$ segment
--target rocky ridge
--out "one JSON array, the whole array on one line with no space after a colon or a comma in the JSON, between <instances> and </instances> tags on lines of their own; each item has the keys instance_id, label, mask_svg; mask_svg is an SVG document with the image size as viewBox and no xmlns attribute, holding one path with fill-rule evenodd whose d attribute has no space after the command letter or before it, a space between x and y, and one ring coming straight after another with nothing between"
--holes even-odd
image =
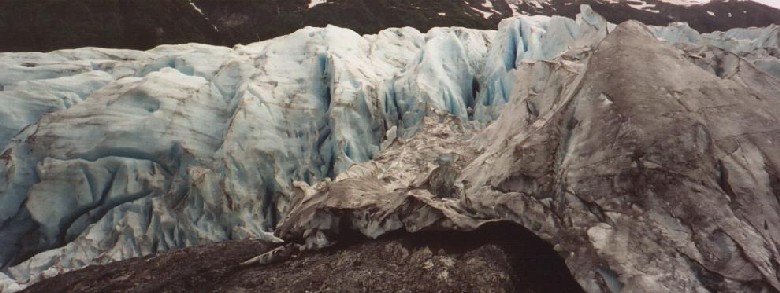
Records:
<instances>
[{"instance_id":1,"label":"rocky ridge","mask_svg":"<svg viewBox=\"0 0 780 293\"><path fill-rule=\"evenodd\" d=\"M0 4L0 51L47 51L70 48L89 47L104 47L147 50L162 44L201 43L228 46L251 43L289 34L307 26L337 25L364 34L374 34L386 28L410 26L424 32L434 27L455 26L477 29L494 29L502 19L522 15L555 15L574 18L579 11L579 4L587 4L614 24L633 19L652 25L667 25L674 22L686 22L700 32L724 31L734 28L780 24L780 10L751 1L733 0L694 1L644 0L619 1L611 0L480 0L445 1L419 0L404 1L330 0L326 1L292 0L283 1L271 0L70 0L66 1L50 0L29 1L25 0L2 0Z\"/></svg>"}]
</instances>

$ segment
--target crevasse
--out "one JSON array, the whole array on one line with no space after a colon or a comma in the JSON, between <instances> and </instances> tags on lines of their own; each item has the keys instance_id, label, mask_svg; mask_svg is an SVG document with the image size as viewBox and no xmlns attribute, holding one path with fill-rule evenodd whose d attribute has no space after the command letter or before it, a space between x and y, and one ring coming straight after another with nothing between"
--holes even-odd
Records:
<instances>
[{"instance_id":1,"label":"crevasse","mask_svg":"<svg viewBox=\"0 0 780 293\"><path fill-rule=\"evenodd\" d=\"M194 44L166 45L144 52L128 50L85 48L42 53L0 53L0 98L5 105L0 112L0 267L21 284L94 263L104 263L176 248L229 239L250 238L277 240L271 232L291 204L293 179L311 182L332 178L355 163L367 161L377 155L391 128L404 138L413 135L422 118L431 110L443 110L483 126L499 116L517 81L515 69L519 63L551 59L568 50L588 52L614 27L585 5L576 20L559 17L525 16L503 20L496 32L458 28L435 28L424 34L412 28L395 28L364 36L339 27L305 28L286 36L233 48ZM733 51L777 46L777 26L704 35L683 27L654 27L657 36L672 42L701 42ZM756 60L759 67L780 72L777 58Z\"/></svg>"}]
</instances>

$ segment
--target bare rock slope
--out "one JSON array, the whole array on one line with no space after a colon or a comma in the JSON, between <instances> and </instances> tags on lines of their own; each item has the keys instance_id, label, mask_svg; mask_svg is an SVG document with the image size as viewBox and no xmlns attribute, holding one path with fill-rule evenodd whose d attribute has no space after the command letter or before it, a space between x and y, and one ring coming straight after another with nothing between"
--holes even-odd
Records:
<instances>
[{"instance_id":1,"label":"bare rock slope","mask_svg":"<svg viewBox=\"0 0 780 293\"><path fill-rule=\"evenodd\" d=\"M329 24L347 28L362 34L375 33L386 28L410 26L423 31L439 26L459 26L478 29L494 29L501 19L519 15L555 15L573 18L579 12L579 4L588 4L611 22L617 23L632 19L653 25L666 25L673 22L687 22L700 32L724 31L732 28L780 24L780 10L752 1L730 0L694 1L644 0L621 1L609 0L463 0L455 1L411 0L285 0L131 0L38 0L1 0L0 5L0 51L43 51L90 46L120 48L149 49L161 44L178 44L191 42L225 45L245 44L285 35L307 26L324 26Z\"/></svg>"}]
</instances>

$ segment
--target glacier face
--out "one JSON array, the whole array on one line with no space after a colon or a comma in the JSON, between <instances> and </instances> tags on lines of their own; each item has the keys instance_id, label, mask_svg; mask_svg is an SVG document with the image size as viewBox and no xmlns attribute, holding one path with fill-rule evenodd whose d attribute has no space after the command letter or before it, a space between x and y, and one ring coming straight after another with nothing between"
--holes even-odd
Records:
<instances>
[{"instance_id":1,"label":"glacier face","mask_svg":"<svg viewBox=\"0 0 780 293\"><path fill-rule=\"evenodd\" d=\"M334 176L356 162L366 161L378 153L386 131L394 126L402 136L413 131L416 123L429 108L443 108L466 116L466 104L473 94L471 89L494 32L440 27L424 34L410 28L386 30L376 35L364 36L333 26L324 28L308 28L274 40L230 48L194 44L166 46L143 52L87 48L42 54L2 54L2 63L12 70L0 82L15 111L2 137L9 137L3 151L0 181L2 262L13 276L22 281L90 264L129 258L178 247L236 238L276 239L270 232L287 208L292 179L310 182Z\"/></svg>"},{"instance_id":2,"label":"glacier face","mask_svg":"<svg viewBox=\"0 0 780 293\"><path fill-rule=\"evenodd\" d=\"M480 126L498 118L517 82L533 83L532 77L518 78L517 65L591 50L615 27L586 7L576 20L559 17L531 16L504 20L497 31L482 31L459 28L435 28L425 34L411 28L388 29L365 37L340 27L306 28L284 37L231 48L194 44L161 46L146 52L90 48L41 53L0 53L0 97L8 106L1 110L0 141L0 264L14 279L25 282L94 263L103 263L201 243L242 238L278 239L270 232L290 208L294 193L293 179L312 183L337 176L354 164L372 159L381 152L383 140L394 136L409 137L417 132L428 112L443 110ZM651 28L657 36L691 50L705 45L741 55L763 71L777 71L777 26L703 35L681 26ZM723 68L725 58L703 58L702 67Z\"/></svg>"},{"instance_id":3,"label":"glacier face","mask_svg":"<svg viewBox=\"0 0 780 293\"><path fill-rule=\"evenodd\" d=\"M592 10L589 6L583 5L580 13L575 20L557 16L550 17L544 16L528 16L506 19L499 24L498 35L484 60L485 64L481 76L481 85L485 88L478 92L475 120L486 122L496 119L500 114L502 106L508 102L515 82L516 70L519 64L541 60L549 60L569 50L580 51L585 51L594 47L614 26Z\"/></svg>"}]
</instances>

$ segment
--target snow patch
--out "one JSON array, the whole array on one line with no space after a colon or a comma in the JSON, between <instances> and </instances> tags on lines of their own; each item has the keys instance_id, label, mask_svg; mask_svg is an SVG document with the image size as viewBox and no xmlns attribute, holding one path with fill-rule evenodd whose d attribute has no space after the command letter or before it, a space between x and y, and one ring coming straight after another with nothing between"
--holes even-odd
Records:
<instances>
[{"instance_id":1,"label":"snow patch","mask_svg":"<svg viewBox=\"0 0 780 293\"><path fill-rule=\"evenodd\" d=\"M205 16L203 12L194 2L191 1L189 2L192 7L200 14L203 16Z\"/></svg>"},{"instance_id":2,"label":"snow patch","mask_svg":"<svg viewBox=\"0 0 780 293\"><path fill-rule=\"evenodd\" d=\"M660 0L660 1L671 4L678 5L686 6L697 5L702 5L712 2L709 0Z\"/></svg>"},{"instance_id":3,"label":"snow patch","mask_svg":"<svg viewBox=\"0 0 780 293\"><path fill-rule=\"evenodd\" d=\"M642 10L646 10L650 8L655 8L656 6L656 4L649 4L643 1L631 1L629 2L628 3L628 7L629 6L636 9Z\"/></svg>"},{"instance_id":4,"label":"snow patch","mask_svg":"<svg viewBox=\"0 0 780 293\"><path fill-rule=\"evenodd\" d=\"M204 13L194 2L190 0L189 3L194 10L198 12L201 16L203 16L206 21L209 22L214 29L215 31L219 32L219 30L217 26L212 23L211 22L208 17Z\"/></svg>"},{"instance_id":5,"label":"snow patch","mask_svg":"<svg viewBox=\"0 0 780 293\"><path fill-rule=\"evenodd\" d=\"M477 8L473 7L470 8L473 10L481 14L483 18L487 19L491 17L494 13L495 12L489 11L483 11Z\"/></svg>"},{"instance_id":6,"label":"snow patch","mask_svg":"<svg viewBox=\"0 0 780 293\"><path fill-rule=\"evenodd\" d=\"M508 4L512 12L512 16L515 17L522 15L519 12L519 6L516 4Z\"/></svg>"},{"instance_id":7,"label":"snow patch","mask_svg":"<svg viewBox=\"0 0 780 293\"><path fill-rule=\"evenodd\" d=\"M483 18L487 19L491 17L493 15L497 13L498 13L494 8L492 3L491 0L484 0L486 1L480 5L484 7L488 10L483 10L479 8L473 7L471 7L471 9L481 14Z\"/></svg>"},{"instance_id":8,"label":"snow patch","mask_svg":"<svg viewBox=\"0 0 780 293\"><path fill-rule=\"evenodd\" d=\"M310 0L312 1L308 4L308 8L312 8L318 5L327 3L329 1L327 0Z\"/></svg>"}]
</instances>

